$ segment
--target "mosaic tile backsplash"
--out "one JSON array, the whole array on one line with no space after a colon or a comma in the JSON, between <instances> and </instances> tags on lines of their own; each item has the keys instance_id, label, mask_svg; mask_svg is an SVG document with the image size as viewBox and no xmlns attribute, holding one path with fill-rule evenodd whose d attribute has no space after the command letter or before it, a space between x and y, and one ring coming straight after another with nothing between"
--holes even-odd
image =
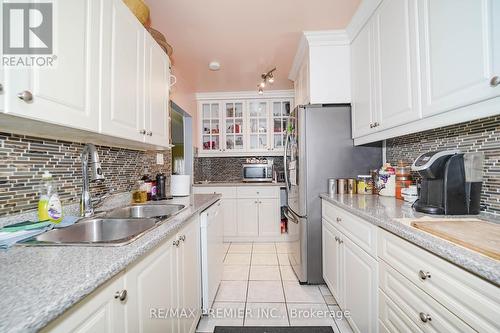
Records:
<instances>
[{"instance_id":1,"label":"mosaic tile backsplash","mask_svg":"<svg viewBox=\"0 0 500 333\"><path fill-rule=\"evenodd\" d=\"M80 155L84 144L78 143L33 137L0 132L0 216L9 215L28 211L36 208L38 203L38 195L41 184L41 176L45 170L51 172L57 185L59 195L64 205L78 202L82 184L82 175ZM164 165L156 165L156 151L149 152L102 146L97 146L98 151L105 178L101 184L90 183L92 195L99 195L112 191L121 191L130 190L134 182L146 174L153 176L161 172L167 174L167 186L170 186L171 162L171 152L164 152Z\"/></svg>"},{"instance_id":2,"label":"mosaic tile backsplash","mask_svg":"<svg viewBox=\"0 0 500 333\"><path fill-rule=\"evenodd\" d=\"M247 157L197 157L194 161L194 181L197 182L201 181L224 182L242 181L242 166L246 161ZM266 159L274 161L275 170L280 171L284 170L283 157L266 157Z\"/></svg>"},{"instance_id":3,"label":"mosaic tile backsplash","mask_svg":"<svg viewBox=\"0 0 500 333\"><path fill-rule=\"evenodd\" d=\"M425 152L437 150L458 149L463 152L484 152L484 163L483 184L481 202L484 211L495 214L500 215L500 116L495 116L477 120L409 135L398 137L393 139L387 140L386 144L387 148L387 162L396 163L399 159L411 163L421 154Z\"/></svg>"}]
</instances>

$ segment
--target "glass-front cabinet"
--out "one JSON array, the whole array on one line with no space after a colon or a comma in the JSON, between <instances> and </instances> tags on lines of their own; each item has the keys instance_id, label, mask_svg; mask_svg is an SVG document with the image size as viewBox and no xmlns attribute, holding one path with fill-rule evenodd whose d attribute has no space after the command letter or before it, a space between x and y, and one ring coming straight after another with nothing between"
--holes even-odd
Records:
<instances>
[{"instance_id":1,"label":"glass-front cabinet","mask_svg":"<svg viewBox=\"0 0 500 333\"><path fill-rule=\"evenodd\" d=\"M220 151L221 136L220 125L220 103L216 102L217 103L202 103L201 106L202 130L202 150L207 152L212 151Z\"/></svg>"},{"instance_id":2,"label":"glass-front cabinet","mask_svg":"<svg viewBox=\"0 0 500 333\"><path fill-rule=\"evenodd\" d=\"M267 101L249 101L248 104L248 118L249 122L248 135L248 151L264 151L269 150L269 130L268 126L269 122L268 103Z\"/></svg>"},{"instance_id":3,"label":"glass-front cabinet","mask_svg":"<svg viewBox=\"0 0 500 333\"><path fill-rule=\"evenodd\" d=\"M290 109L293 103L291 98L252 98L254 99L222 100L200 101L198 105L200 118L199 123L201 127L201 141L200 156L244 156L248 155L263 156L281 155L283 153L287 119L290 114Z\"/></svg>"},{"instance_id":4,"label":"glass-front cabinet","mask_svg":"<svg viewBox=\"0 0 500 333\"><path fill-rule=\"evenodd\" d=\"M287 120L290 115L290 108L291 106L290 101L272 101L272 118L271 122L272 128L272 144L271 146L273 150L277 150L284 149L284 141L286 137L286 128Z\"/></svg>"},{"instance_id":5,"label":"glass-front cabinet","mask_svg":"<svg viewBox=\"0 0 500 333\"><path fill-rule=\"evenodd\" d=\"M224 102L224 106L225 114L224 118L225 128L225 147L225 151L243 151L245 147L244 140L244 123L243 102Z\"/></svg>"}]
</instances>

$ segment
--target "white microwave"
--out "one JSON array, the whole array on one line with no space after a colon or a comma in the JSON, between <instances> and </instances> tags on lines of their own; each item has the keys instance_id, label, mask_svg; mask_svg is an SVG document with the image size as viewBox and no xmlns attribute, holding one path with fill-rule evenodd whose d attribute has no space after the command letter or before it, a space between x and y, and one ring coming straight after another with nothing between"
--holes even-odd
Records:
<instances>
[{"instance_id":1,"label":"white microwave","mask_svg":"<svg viewBox=\"0 0 500 333\"><path fill-rule=\"evenodd\" d=\"M249 163L251 164L243 164L242 169L242 180L245 182L273 182L273 164Z\"/></svg>"}]
</instances>

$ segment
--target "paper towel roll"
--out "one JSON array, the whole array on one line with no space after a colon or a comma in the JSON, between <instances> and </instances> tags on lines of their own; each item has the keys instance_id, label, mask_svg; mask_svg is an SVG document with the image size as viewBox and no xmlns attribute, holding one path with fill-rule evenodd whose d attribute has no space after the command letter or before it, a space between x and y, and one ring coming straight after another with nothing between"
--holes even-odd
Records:
<instances>
[{"instance_id":1,"label":"paper towel roll","mask_svg":"<svg viewBox=\"0 0 500 333\"><path fill-rule=\"evenodd\" d=\"M189 175L172 175L171 178L171 192L172 196L188 196L190 195L191 183L191 176Z\"/></svg>"}]
</instances>

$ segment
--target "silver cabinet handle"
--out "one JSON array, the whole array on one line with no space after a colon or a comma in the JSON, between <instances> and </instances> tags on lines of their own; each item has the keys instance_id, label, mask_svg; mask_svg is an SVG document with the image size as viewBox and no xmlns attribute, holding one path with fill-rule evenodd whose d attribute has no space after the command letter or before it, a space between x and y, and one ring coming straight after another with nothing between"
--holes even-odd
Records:
<instances>
[{"instance_id":1,"label":"silver cabinet handle","mask_svg":"<svg viewBox=\"0 0 500 333\"><path fill-rule=\"evenodd\" d=\"M257 200L253 202L256 204L259 202Z\"/></svg>"},{"instance_id":2,"label":"silver cabinet handle","mask_svg":"<svg viewBox=\"0 0 500 333\"><path fill-rule=\"evenodd\" d=\"M500 77L498 76L493 76L490 81L490 86L493 87L497 87L500 83Z\"/></svg>"},{"instance_id":3,"label":"silver cabinet handle","mask_svg":"<svg viewBox=\"0 0 500 333\"><path fill-rule=\"evenodd\" d=\"M375 127L373 123L370 123L370 128L374 128Z\"/></svg>"},{"instance_id":4,"label":"silver cabinet handle","mask_svg":"<svg viewBox=\"0 0 500 333\"><path fill-rule=\"evenodd\" d=\"M381 125L377 122L375 122L374 125L374 127L377 127Z\"/></svg>"},{"instance_id":5,"label":"silver cabinet handle","mask_svg":"<svg viewBox=\"0 0 500 333\"><path fill-rule=\"evenodd\" d=\"M180 237L179 235L179 239L178 237L179 241L183 241L183 243L186 239L186 236L185 235L181 235Z\"/></svg>"},{"instance_id":6,"label":"silver cabinet handle","mask_svg":"<svg viewBox=\"0 0 500 333\"><path fill-rule=\"evenodd\" d=\"M339 244L343 244L343 240L339 237Z\"/></svg>"},{"instance_id":7,"label":"silver cabinet handle","mask_svg":"<svg viewBox=\"0 0 500 333\"><path fill-rule=\"evenodd\" d=\"M419 273L418 273L421 280L425 280L429 278L431 278L431 274L429 272L425 272L422 270L420 270Z\"/></svg>"},{"instance_id":8,"label":"silver cabinet handle","mask_svg":"<svg viewBox=\"0 0 500 333\"><path fill-rule=\"evenodd\" d=\"M143 129L139 131L140 134L145 135L146 134L146 130L144 129Z\"/></svg>"},{"instance_id":9,"label":"silver cabinet handle","mask_svg":"<svg viewBox=\"0 0 500 333\"><path fill-rule=\"evenodd\" d=\"M148 137L149 136L152 136L153 135L152 131L151 131L147 132Z\"/></svg>"},{"instance_id":10,"label":"silver cabinet handle","mask_svg":"<svg viewBox=\"0 0 500 333\"><path fill-rule=\"evenodd\" d=\"M340 217L337 217L336 220L336 222L340 223L342 220Z\"/></svg>"},{"instance_id":11,"label":"silver cabinet handle","mask_svg":"<svg viewBox=\"0 0 500 333\"><path fill-rule=\"evenodd\" d=\"M19 99L23 100L24 102L28 103L33 101L33 94L29 91L23 91L17 95Z\"/></svg>"},{"instance_id":12,"label":"silver cabinet handle","mask_svg":"<svg viewBox=\"0 0 500 333\"><path fill-rule=\"evenodd\" d=\"M430 315L423 312L421 312L420 311L419 316L422 322L426 323L427 322L432 320L432 319Z\"/></svg>"},{"instance_id":13,"label":"silver cabinet handle","mask_svg":"<svg viewBox=\"0 0 500 333\"><path fill-rule=\"evenodd\" d=\"M125 301L127 297L127 290L123 289L125 290L118 291L116 292L114 297L115 299L119 299L121 301Z\"/></svg>"},{"instance_id":14,"label":"silver cabinet handle","mask_svg":"<svg viewBox=\"0 0 500 333\"><path fill-rule=\"evenodd\" d=\"M339 241L339 237L338 236L334 236L336 237L334 238L337 243Z\"/></svg>"},{"instance_id":15,"label":"silver cabinet handle","mask_svg":"<svg viewBox=\"0 0 500 333\"><path fill-rule=\"evenodd\" d=\"M3 91L3 86L4 85L0 84L0 93L4 92Z\"/></svg>"},{"instance_id":16,"label":"silver cabinet handle","mask_svg":"<svg viewBox=\"0 0 500 333\"><path fill-rule=\"evenodd\" d=\"M177 247L179 246L180 242L179 240L175 240L174 242L173 240L173 245Z\"/></svg>"}]
</instances>

